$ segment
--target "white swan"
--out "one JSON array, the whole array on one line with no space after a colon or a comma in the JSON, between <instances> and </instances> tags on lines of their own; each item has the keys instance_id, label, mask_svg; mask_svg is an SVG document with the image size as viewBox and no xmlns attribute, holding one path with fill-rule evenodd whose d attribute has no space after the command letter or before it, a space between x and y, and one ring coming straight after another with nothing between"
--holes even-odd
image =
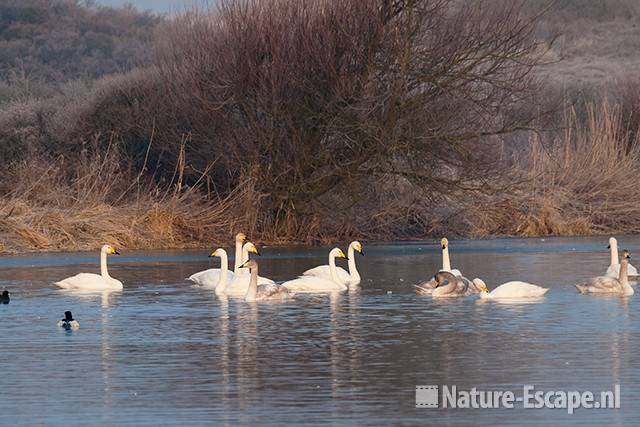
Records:
<instances>
[{"instance_id":1,"label":"white swan","mask_svg":"<svg viewBox=\"0 0 640 427\"><path fill-rule=\"evenodd\" d=\"M233 273L228 271L228 258L226 250L222 248L218 248L209 255L209 257L219 257L221 260L221 265L218 283L216 283L214 291L216 295L220 296L225 295L226 291L229 281L229 276L233 277ZM209 285L203 285L206 286L211 286Z\"/></svg>"},{"instance_id":2,"label":"white swan","mask_svg":"<svg viewBox=\"0 0 640 427\"><path fill-rule=\"evenodd\" d=\"M342 250L338 248L333 248L329 254L329 264L331 279L315 276L300 276L296 279L284 282L282 285L290 291L301 292L338 292L345 291L349 288L340 281L337 275L335 261L336 257L348 259Z\"/></svg>"},{"instance_id":3,"label":"white swan","mask_svg":"<svg viewBox=\"0 0 640 427\"><path fill-rule=\"evenodd\" d=\"M454 297L467 295L469 283L464 281L461 277L456 276L450 272L446 271L439 271L434 277L435 282L437 283L437 287L433 290L431 295L434 297Z\"/></svg>"},{"instance_id":4,"label":"white swan","mask_svg":"<svg viewBox=\"0 0 640 427\"><path fill-rule=\"evenodd\" d=\"M447 238L441 238L442 256L442 267L441 271L446 271L450 272L456 276L462 277L462 273L457 269L452 269L451 266L449 251L449 243Z\"/></svg>"},{"instance_id":5,"label":"white swan","mask_svg":"<svg viewBox=\"0 0 640 427\"><path fill-rule=\"evenodd\" d=\"M476 277L472 282L480 291L480 298L485 299L510 298L518 298L541 297L548 291L548 288L544 288L530 283L519 281L510 281L498 286L490 292L484 281Z\"/></svg>"},{"instance_id":6,"label":"white swan","mask_svg":"<svg viewBox=\"0 0 640 427\"><path fill-rule=\"evenodd\" d=\"M604 276L600 277L596 277L591 279L585 283L575 285L579 292L584 294L591 293L596 293L617 294L626 296L630 296L634 294L634 290L630 285L628 279L628 267L630 256L629 251L625 249L623 252L623 258L621 259L619 278L613 278Z\"/></svg>"},{"instance_id":7,"label":"white swan","mask_svg":"<svg viewBox=\"0 0 640 427\"><path fill-rule=\"evenodd\" d=\"M607 269L605 276L608 277L617 278L619 277L620 267L618 252L618 245L616 237L610 237L609 242L608 248L610 249L610 265ZM628 276L638 276L638 271L634 266L629 263L627 272Z\"/></svg>"},{"instance_id":8,"label":"white swan","mask_svg":"<svg viewBox=\"0 0 640 427\"><path fill-rule=\"evenodd\" d=\"M349 273L341 267L336 267L337 276L340 282L351 288L359 285L361 281L361 277L356 267L355 258L355 252L357 252L364 256L364 255L361 243L357 241L350 242L348 249L348 263ZM302 276L314 276L327 279L331 279L330 265L321 265L305 271Z\"/></svg>"},{"instance_id":9,"label":"white swan","mask_svg":"<svg viewBox=\"0 0 640 427\"><path fill-rule=\"evenodd\" d=\"M113 247L109 245L104 245L101 249L100 261L101 275L90 273L81 273L76 275L54 283L56 285L65 289L77 289L97 291L100 290L116 290L123 289L123 284L109 275L107 268L107 254L119 255L119 252Z\"/></svg>"},{"instance_id":10,"label":"white swan","mask_svg":"<svg viewBox=\"0 0 640 427\"><path fill-rule=\"evenodd\" d=\"M244 297L246 295L250 282L250 271L246 268L242 267L243 263L239 267L238 273L233 275L233 277L230 281L229 285L226 287L225 294L234 297L240 296ZM251 242L248 242L243 245L242 252L242 258L245 259L245 262L249 260L249 253L260 254L255 245ZM259 285L266 284L275 284L274 281L266 277L258 276L257 281Z\"/></svg>"},{"instance_id":11,"label":"white swan","mask_svg":"<svg viewBox=\"0 0 640 427\"><path fill-rule=\"evenodd\" d=\"M220 280L221 268L213 268L198 272L185 279L204 286L216 286ZM230 274L230 281L233 277L233 274L238 272L240 265L244 262L242 254L243 244L246 240L246 235L243 233L238 233L235 237L235 249L234 272Z\"/></svg>"},{"instance_id":12,"label":"white swan","mask_svg":"<svg viewBox=\"0 0 640 427\"><path fill-rule=\"evenodd\" d=\"M290 294L288 289L280 285L274 284L276 283L262 284L258 285L258 263L254 260L249 260L242 265L243 268L248 268L250 272L250 281L249 286L245 295L245 302L254 302L258 301L283 299L288 298Z\"/></svg>"}]
</instances>

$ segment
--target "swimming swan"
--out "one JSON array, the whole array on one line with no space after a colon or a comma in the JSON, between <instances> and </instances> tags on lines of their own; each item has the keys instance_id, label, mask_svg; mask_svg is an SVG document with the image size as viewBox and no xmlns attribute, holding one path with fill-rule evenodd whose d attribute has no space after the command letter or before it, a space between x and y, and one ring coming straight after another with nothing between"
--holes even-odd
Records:
<instances>
[{"instance_id":1,"label":"swimming swan","mask_svg":"<svg viewBox=\"0 0 640 427\"><path fill-rule=\"evenodd\" d=\"M62 328L66 330L75 330L79 328L80 327L79 322L77 322L74 318L73 320L72 312L70 311L65 311L65 318L64 318L57 323L57 326Z\"/></svg>"},{"instance_id":2,"label":"swimming swan","mask_svg":"<svg viewBox=\"0 0 640 427\"><path fill-rule=\"evenodd\" d=\"M530 283L519 281L510 281L498 286L491 291L489 291L484 281L478 278L476 278L472 281L480 291L480 298L485 299L510 298L518 298L539 297L544 295L548 290L548 288L544 288Z\"/></svg>"},{"instance_id":3,"label":"swimming swan","mask_svg":"<svg viewBox=\"0 0 640 427\"><path fill-rule=\"evenodd\" d=\"M331 279L315 276L300 276L296 279L285 282L282 285L290 291L301 292L341 292L349 289L346 285L339 281L336 270L335 257L348 259L342 250L338 248L333 248L329 254L329 264Z\"/></svg>"},{"instance_id":4,"label":"swimming swan","mask_svg":"<svg viewBox=\"0 0 640 427\"><path fill-rule=\"evenodd\" d=\"M356 266L355 259L355 252L357 252L364 256L364 255L361 243L357 241L350 242L348 249L348 263L349 273L341 267L336 267L337 276L340 282L351 288L360 284L361 278ZM321 265L305 271L302 276L313 276L331 279L330 265Z\"/></svg>"},{"instance_id":5,"label":"swimming swan","mask_svg":"<svg viewBox=\"0 0 640 427\"><path fill-rule=\"evenodd\" d=\"M220 279L221 269L219 268L213 268L195 273L186 279L200 285L207 286L217 286ZM233 279L233 274L238 272L240 265L244 262L242 254L243 244L247 238L244 233L238 233L235 237L235 249L234 272L230 274L230 279Z\"/></svg>"},{"instance_id":6,"label":"swimming swan","mask_svg":"<svg viewBox=\"0 0 640 427\"><path fill-rule=\"evenodd\" d=\"M250 272L250 281L245 298L245 302L254 302L258 301L283 299L288 298L290 294L288 289L274 283L258 285L258 263L254 260L248 260L241 266L244 268L248 268Z\"/></svg>"},{"instance_id":7,"label":"swimming swan","mask_svg":"<svg viewBox=\"0 0 640 427\"><path fill-rule=\"evenodd\" d=\"M90 273L81 273L76 275L54 283L56 285L65 289L78 289L95 291L102 290L118 290L123 289L123 284L109 275L107 268L107 255L120 255L118 251L113 247L109 245L105 245L101 247L100 262L101 275Z\"/></svg>"},{"instance_id":8,"label":"swimming swan","mask_svg":"<svg viewBox=\"0 0 640 427\"><path fill-rule=\"evenodd\" d=\"M469 284L450 272L446 271L440 271L433 277L438 286L433 290L432 295L434 297L454 297L467 295Z\"/></svg>"},{"instance_id":9,"label":"swimming swan","mask_svg":"<svg viewBox=\"0 0 640 427\"><path fill-rule=\"evenodd\" d=\"M607 277L618 278L619 276L620 266L618 252L618 248L617 239L614 237L610 237L608 247L610 251L611 258L610 265L607 269L605 276ZM638 272L636 268L629 263L627 272L628 276L638 276Z\"/></svg>"},{"instance_id":10,"label":"swimming swan","mask_svg":"<svg viewBox=\"0 0 640 427\"><path fill-rule=\"evenodd\" d=\"M240 264L238 273L233 275L233 277L225 290L225 294L231 296L245 296L249 287L250 281L250 272ZM243 245L242 254L243 260L244 258L247 262L249 258L249 253L260 255L259 251L252 242L248 242ZM258 285L267 284L275 284L274 280L265 277L257 276Z\"/></svg>"},{"instance_id":11,"label":"swimming swan","mask_svg":"<svg viewBox=\"0 0 640 427\"><path fill-rule=\"evenodd\" d=\"M451 267L449 251L449 243L447 238L441 239L442 255L442 267L441 271L446 271L450 272L456 276L462 277L462 273L457 269L452 269Z\"/></svg>"},{"instance_id":12,"label":"swimming swan","mask_svg":"<svg viewBox=\"0 0 640 427\"><path fill-rule=\"evenodd\" d=\"M221 265L218 283L216 283L214 291L217 296L225 295L226 291L229 281L229 276L233 277L233 273L228 271L228 258L226 250L222 248L218 248L211 253L208 257L219 257L221 260Z\"/></svg>"},{"instance_id":13,"label":"swimming swan","mask_svg":"<svg viewBox=\"0 0 640 427\"><path fill-rule=\"evenodd\" d=\"M621 261L619 277L617 278L606 277L606 276L593 278L585 283L575 285L579 292L584 294L591 293L598 293L617 294L626 296L630 296L634 294L633 288L629 285L628 278L628 267L630 256L629 251L625 249L623 252L623 257Z\"/></svg>"}]
</instances>

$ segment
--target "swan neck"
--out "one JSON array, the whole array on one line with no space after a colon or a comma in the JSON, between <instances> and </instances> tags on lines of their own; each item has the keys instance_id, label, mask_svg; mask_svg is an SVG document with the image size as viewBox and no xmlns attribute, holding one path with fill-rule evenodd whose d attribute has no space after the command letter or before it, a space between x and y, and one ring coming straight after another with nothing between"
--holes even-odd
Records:
<instances>
[{"instance_id":1,"label":"swan neck","mask_svg":"<svg viewBox=\"0 0 640 427\"><path fill-rule=\"evenodd\" d=\"M247 245L245 244L241 249L241 253L240 262L238 265L238 273L235 274L242 274L246 273L247 269L245 268L241 268L240 266L246 262L249 258L249 251Z\"/></svg>"},{"instance_id":2,"label":"swan neck","mask_svg":"<svg viewBox=\"0 0 640 427\"><path fill-rule=\"evenodd\" d=\"M447 246L443 249L442 258L442 270L445 271L451 271L451 266L449 252L448 246Z\"/></svg>"},{"instance_id":3,"label":"swan neck","mask_svg":"<svg viewBox=\"0 0 640 427\"><path fill-rule=\"evenodd\" d=\"M610 245L610 250L611 260L610 265L614 265L619 264L619 256L618 251L617 242L615 242Z\"/></svg>"},{"instance_id":4,"label":"swan neck","mask_svg":"<svg viewBox=\"0 0 640 427\"><path fill-rule=\"evenodd\" d=\"M338 277L336 269L335 259L335 255L331 252L329 255L329 266L331 278L332 282L339 283Z\"/></svg>"},{"instance_id":5,"label":"swan neck","mask_svg":"<svg viewBox=\"0 0 640 427\"><path fill-rule=\"evenodd\" d=\"M353 246L350 245L348 249L348 256L349 260L348 261L349 273L352 280L359 280L360 278L359 272L357 270L355 259L355 252Z\"/></svg>"},{"instance_id":6,"label":"swan neck","mask_svg":"<svg viewBox=\"0 0 640 427\"><path fill-rule=\"evenodd\" d=\"M101 251L100 260L101 276L106 279L110 278L107 267L107 254L105 250Z\"/></svg>"},{"instance_id":7,"label":"swan neck","mask_svg":"<svg viewBox=\"0 0 640 427\"><path fill-rule=\"evenodd\" d=\"M245 301L250 302L256 301L257 292L258 268L253 268L250 272L250 280L249 285L245 299Z\"/></svg>"},{"instance_id":8,"label":"swan neck","mask_svg":"<svg viewBox=\"0 0 640 427\"><path fill-rule=\"evenodd\" d=\"M228 280L228 258L225 252L221 256L221 269L219 281L215 289L215 293L219 295L225 293L227 288Z\"/></svg>"},{"instance_id":9,"label":"swan neck","mask_svg":"<svg viewBox=\"0 0 640 427\"><path fill-rule=\"evenodd\" d=\"M236 240L235 245L234 269L234 274L238 274L240 267L244 261L243 260L243 252L242 241L240 240Z\"/></svg>"},{"instance_id":10,"label":"swan neck","mask_svg":"<svg viewBox=\"0 0 640 427\"><path fill-rule=\"evenodd\" d=\"M628 260L624 259L626 260L623 260L620 266L619 277L618 279L621 284L626 291L630 289L632 290L631 286L629 285L628 278Z\"/></svg>"}]
</instances>

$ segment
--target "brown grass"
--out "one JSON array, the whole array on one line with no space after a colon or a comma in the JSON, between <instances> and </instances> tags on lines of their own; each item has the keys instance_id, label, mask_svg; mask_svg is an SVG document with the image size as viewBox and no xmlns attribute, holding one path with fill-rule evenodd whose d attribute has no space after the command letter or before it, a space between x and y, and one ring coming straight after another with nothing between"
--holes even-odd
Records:
<instances>
[{"instance_id":1,"label":"brown grass","mask_svg":"<svg viewBox=\"0 0 640 427\"><path fill-rule=\"evenodd\" d=\"M5 175L5 183L15 184L14 188L0 196L0 253L39 250L88 250L108 242L129 248L177 248L209 246L228 241L236 229L246 229L248 216L244 211L243 201L252 198L250 185L241 186L224 198L205 194L200 186L188 188L181 183L182 171L177 171L175 180L163 188L132 174L122 163L116 150L112 148L105 156L93 156L71 166L62 158L51 163L39 158L15 164Z\"/></svg>"},{"instance_id":2,"label":"brown grass","mask_svg":"<svg viewBox=\"0 0 640 427\"><path fill-rule=\"evenodd\" d=\"M640 231L640 191L640 177L635 172L640 166L640 145L636 137L630 144L628 138L629 130L625 127L620 108L605 102L597 106L589 105L586 110L586 121L580 120L574 109L567 112L564 121L564 130L553 139L547 140L536 134L532 134L527 151L514 160L512 175L514 181L522 181L515 191L475 201L467 220L471 227L471 233L476 236L503 235L539 236L544 235L580 235Z\"/></svg>"}]
</instances>

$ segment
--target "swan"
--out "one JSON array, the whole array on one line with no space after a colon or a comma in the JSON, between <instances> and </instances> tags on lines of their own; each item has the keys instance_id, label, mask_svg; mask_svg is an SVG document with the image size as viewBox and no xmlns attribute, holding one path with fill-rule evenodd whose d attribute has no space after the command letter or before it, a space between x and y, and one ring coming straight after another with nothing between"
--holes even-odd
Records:
<instances>
[{"instance_id":1,"label":"swan","mask_svg":"<svg viewBox=\"0 0 640 427\"><path fill-rule=\"evenodd\" d=\"M198 272L185 279L186 280L191 281L197 284L207 286L216 286L220 280L221 268L213 268ZM234 272L229 274L232 280L234 273L238 273L240 266L244 261L242 256L243 244L247 238L244 233L238 233L235 237L235 249Z\"/></svg>"},{"instance_id":2,"label":"swan","mask_svg":"<svg viewBox=\"0 0 640 427\"><path fill-rule=\"evenodd\" d=\"M65 318L64 318L57 323L57 326L65 329L66 330L74 330L79 328L80 327L79 322L77 322L74 318L73 320L72 312L70 311L65 311Z\"/></svg>"},{"instance_id":3,"label":"swan","mask_svg":"<svg viewBox=\"0 0 640 427\"><path fill-rule=\"evenodd\" d=\"M516 298L539 297L544 295L548 290L548 288L544 288L530 283L519 281L510 281L498 286L490 292L482 279L476 278L472 282L480 291L480 298L485 299L508 298Z\"/></svg>"},{"instance_id":4,"label":"swan","mask_svg":"<svg viewBox=\"0 0 640 427\"><path fill-rule=\"evenodd\" d=\"M348 263L349 273L341 267L336 267L336 271L339 282L344 284L351 288L352 288L360 284L361 278L356 266L355 259L355 253L356 251L363 256L364 255L361 243L357 241L350 242L348 249ZM302 276L312 276L321 277L327 279L331 279L330 265L321 265L305 271Z\"/></svg>"},{"instance_id":5,"label":"swan","mask_svg":"<svg viewBox=\"0 0 640 427\"><path fill-rule=\"evenodd\" d=\"M228 256L226 250L222 248L218 248L211 253L208 257L219 257L221 260L221 266L220 270L219 279L215 286L214 293L219 296L225 295L229 280L229 276L233 277L233 273L228 271ZM207 284L206 287L211 285Z\"/></svg>"},{"instance_id":6,"label":"swan","mask_svg":"<svg viewBox=\"0 0 640 427\"><path fill-rule=\"evenodd\" d=\"M333 248L329 254L329 264L331 279L315 276L300 276L296 279L285 282L281 285L290 291L301 292L338 292L345 291L349 288L340 281L337 275L335 261L335 257L348 259L342 250L338 248Z\"/></svg>"},{"instance_id":7,"label":"swan","mask_svg":"<svg viewBox=\"0 0 640 427\"><path fill-rule=\"evenodd\" d=\"M225 290L225 294L231 296L240 296L244 297L246 294L250 284L250 272L240 264L238 273L233 275L233 277ZM249 260L249 253L253 253L260 256L260 253L256 247L252 242L248 242L243 245L242 254L243 259L247 261ZM265 277L259 276L257 278L258 285L267 284L275 284L274 280Z\"/></svg>"},{"instance_id":8,"label":"swan","mask_svg":"<svg viewBox=\"0 0 640 427\"><path fill-rule=\"evenodd\" d=\"M450 297L463 296L467 295L467 292L469 284L450 272L446 271L439 271L434 277L435 282L437 283L437 287L433 290L432 295L434 297Z\"/></svg>"},{"instance_id":9,"label":"swan","mask_svg":"<svg viewBox=\"0 0 640 427\"><path fill-rule=\"evenodd\" d=\"M10 296L8 291L6 290L5 289L2 293L2 294L0 297L0 303L5 304L9 304L10 300Z\"/></svg>"},{"instance_id":10,"label":"swan","mask_svg":"<svg viewBox=\"0 0 640 427\"><path fill-rule=\"evenodd\" d=\"M584 294L591 293L602 293L617 294L626 296L630 296L634 294L633 288L629 285L628 278L628 267L630 256L629 251L625 249L623 252L623 257L621 261L619 277L617 278L605 277L607 276L596 277L591 279L585 283L575 285L579 292Z\"/></svg>"},{"instance_id":11,"label":"swan","mask_svg":"<svg viewBox=\"0 0 640 427\"><path fill-rule=\"evenodd\" d=\"M449 251L448 247L449 243L447 238L441 238L442 258L442 265L441 272L450 272L455 276L460 278L465 281L468 287L467 293L480 293L479 289L476 289L470 280L462 276L462 273L456 269L451 269ZM413 286L416 288L416 293L420 295L431 295L433 291L438 285L434 277L429 280Z\"/></svg>"},{"instance_id":12,"label":"swan","mask_svg":"<svg viewBox=\"0 0 640 427\"><path fill-rule=\"evenodd\" d=\"M446 271L450 272L456 276L462 277L462 273L457 269L451 269L451 266L449 252L449 243L447 238L441 238L442 256L442 267L441 271Z\"/></svg>"},{"instance_id":13,"label":"swan","mask_svg":"<svg viewBox=\"0 0 640 427\"><path fill-rule=\"evenodd\" d=\"M617 239L614 237L610 237L608 247L610 251L611 258L610 265L607 269L605 276L613 278L618 278L619 276L620 266L618 254L618 248ZM628 276L638 276L638 272L636 268L629 263L627 272Z\"/></svg>"},{"instance_id":14,"label":"swan","mask_svg":"<svg viewBox=\"0 0 640 427\"><path fill-rule=\"evenodd\" d=\"M250 282L245 297L245 302L253 302L267 300L283 299L288 298L290 294L288 289L275 283L263 284L258 285L258 263L254 260L248 260L241 266L244 268L248 268L250 272Z\"/></svg>"},{"instance_id":15,"label":"swan","mask_svg":"<svg viewBox=\"0 0 640 427\"><path fill-rule=\"evenodd\" d=\"M118 290L123 289L123 284L109 275L107 268L107 255L121 255L113 246L105 245L101 247L100 264L101 274L99 275L91 273L80 273L76 275L54 283L56 285L65 289L77 289L97 291L98 290Z\"/></svg>"}]
</instances>

